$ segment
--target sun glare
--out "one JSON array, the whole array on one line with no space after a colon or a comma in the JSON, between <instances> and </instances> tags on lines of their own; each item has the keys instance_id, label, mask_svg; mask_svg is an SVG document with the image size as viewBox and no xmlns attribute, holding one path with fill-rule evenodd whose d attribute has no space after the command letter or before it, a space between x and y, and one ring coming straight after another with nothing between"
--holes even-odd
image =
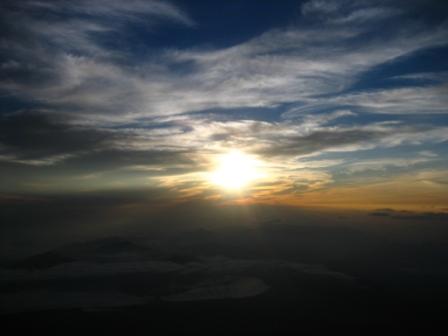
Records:
<instances>
[{"instance_id":1,"label":"sun glare","mask_svg":"<svg viewBox=\"0 0 448 336\"><path fill-rule=\"evenodd\" d=\"M236 191L241 190L246 187L255 180L261 178L263 175L260 166L260 162L251 156L239 151L233 151L220 156L217 161L216 168L210 175L210 181L214 184L219 186L227 190Z\"/></svg>"}]
</instances>

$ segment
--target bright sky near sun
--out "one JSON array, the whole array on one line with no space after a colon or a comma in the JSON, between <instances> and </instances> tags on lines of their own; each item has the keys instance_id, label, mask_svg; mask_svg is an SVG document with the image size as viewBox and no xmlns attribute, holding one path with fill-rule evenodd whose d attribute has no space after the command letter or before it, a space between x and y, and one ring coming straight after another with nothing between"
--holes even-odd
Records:
<instances>
[{"instance_id":1,"label":"bright sky near sun","mask_svg":"<svg viewBox=\"0 0 448 336\"><path fill-rule=\"evenodd\" d=\"M221 187L226 190L237 191L242 190L250 184L250 183L266 176L262 169L262 166L260 161L249 155L237 150L234 150L219 156L216 163L215 170L210 174L209 178L212 183Z\"/></svg>"}]
</instances>

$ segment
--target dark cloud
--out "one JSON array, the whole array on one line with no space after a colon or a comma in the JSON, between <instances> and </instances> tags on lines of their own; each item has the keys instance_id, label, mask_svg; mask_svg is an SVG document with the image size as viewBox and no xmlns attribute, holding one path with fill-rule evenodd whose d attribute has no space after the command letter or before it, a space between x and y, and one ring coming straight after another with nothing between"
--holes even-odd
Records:
<instances>
[{"instance_id":1,"label":"dark cloud","mask_svg":"<svg viewBox=\"0 0 448 336\"><path fill-rule=\"evenodd\" d=\"M281 137L274 140L272 145L266 149L262 149L259 153L271 156L282 155L303 155L321 151L327 149L350 145L355 145L368 144L376 139L383 137L388 133L384 131L366 130L361 129L335 130L330 129L313 132L310 134L302 136L293 136Z\"/></svg>"},{"instance_id":2,"label":"dark cloud","mask_svg":"<svg viewBox=\"0 0 448 336\"><path fill-rule=\"evenodd\" d=\"M68 169L80 170L85 171L91 170L93 172L127 167L132 169L134 167L137 171L140 169L144 171L145 166L160 166L160 172L167 171L190 171L195 167L195 163L189 156L190 151L162 150L153 149L145 150L121 149L110 148L102 150L92 151L84 155L67 159L62 165ZM182 165L182 168L176 166Z\"/></svg>"},{"instance_id":3,"label":"dark cloud","mask_svg":"<svg viewBox=\"0 0 448 336\"><path fill-rule=\"evenodd\" d=\"M393 209L389 209L378 209L370 213L371 216L382 217L403 220L414 220L437 221L444 221L448 220L448 213L444 212L422 212L402 211L398 211Z\"/></svg>"},{"instance_id":4,"label":"dark cloud","mask_svg":"<svg viewBox=\"0 0 448 336\"><path fill-rule=\"evenodd\" d=\"M125 130L118 130L81 126L72 123L57 115L39 112L28 111L0 116L0 141L3 157L2 169L13 173L16 165L45 166L57 165L56 170L47 168L47 172L56 172L63 168L66 173L75 173L98 172L128 167L139 167L144 170L144 166L160 166L160 173L191 171L194 166L194 162L189 155L189 151L183 150L157 149L157 148L141 150L132 148L133 142L138 141L139 135ZM151 140L145 140L145 145L151 145Z\"/></svg>"},{"instance_id":5,"label":"dark cloud","mask_svg":"<svg viewBox=\"0 0 448 336\"><path fill-rule=\"evenodd\" d=\"M48 156L67 154L75 154L82 151L99 149L109 143L109 144L116 138L115 134L107 130L72 125L57 115L33 111L26 111L17 113L0 115L0 142L6 149L6 154L13 154L19 159L33 159L44 158Z\"/></svg>"}]
</instances>

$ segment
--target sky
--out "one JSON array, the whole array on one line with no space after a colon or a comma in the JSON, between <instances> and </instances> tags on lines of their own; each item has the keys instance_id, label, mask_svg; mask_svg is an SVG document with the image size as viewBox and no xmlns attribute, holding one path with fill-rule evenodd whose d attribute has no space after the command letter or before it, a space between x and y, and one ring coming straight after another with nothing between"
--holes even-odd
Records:
<instances>
[{"instance_id":1,"label":"sky","mask_svg":"<svg viewBox=\"0 0 448 336\"><path fill-rule=\"evenodd\" d=\"M195 1L119 0L71 1L19 0L0 4L0 202L60 195L89 195L97 193L143 197L153 205L192 200L231 203L374 209L382 208L430 212L448 212L448 62L448 5L441 1L339 1L325 0L266 2L254 1ZM255 177L241 190L227 190L210 179L225 154L235 152L256 163L257 173L247 172Z\"/></svg>"}]
</instances>

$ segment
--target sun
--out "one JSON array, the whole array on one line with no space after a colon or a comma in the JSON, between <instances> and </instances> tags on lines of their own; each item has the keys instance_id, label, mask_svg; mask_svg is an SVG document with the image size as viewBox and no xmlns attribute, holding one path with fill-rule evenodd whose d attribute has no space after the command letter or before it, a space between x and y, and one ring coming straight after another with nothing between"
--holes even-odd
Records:
<instances>
[{"instance_id":1,"label":"sun","mask_svg":"<svg viewBox=\"0 0 448 336\"><path fill-rule=\"evenodd\" d=\"M214 184L230 191L239 191L245 188L255 180L260 178L264 175L261 170L261 163L252 156L244 153L238 150L234 150L218 157L215 170L210 175L210 181Z\"/></svg>"}]
</instances>

